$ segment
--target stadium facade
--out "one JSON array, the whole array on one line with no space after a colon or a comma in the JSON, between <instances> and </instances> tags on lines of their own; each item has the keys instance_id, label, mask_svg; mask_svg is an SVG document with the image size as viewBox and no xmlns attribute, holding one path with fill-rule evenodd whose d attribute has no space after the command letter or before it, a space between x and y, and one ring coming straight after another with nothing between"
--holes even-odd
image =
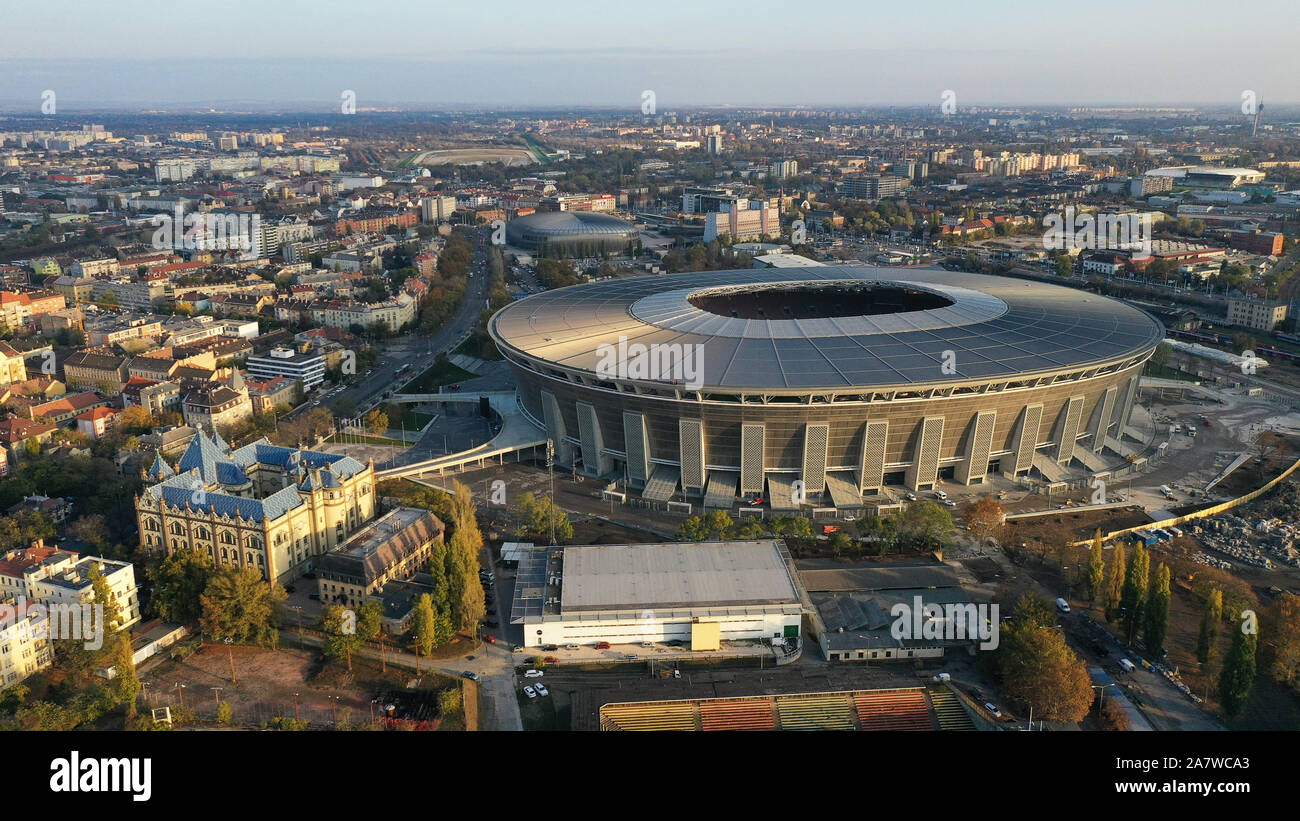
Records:
<instances>
[{"instance_id":1,"label":"stadium facade","mask_svg":"<svg viewBox=\"0 0 1300 821\"><path fill-rule=\"evenodd\" d=\"M1033 281L920 268L829 267L722 271L614 280L549 291L506 306L492 318L488 330L515 371L523 413L555 442L557 462L594 476L621 478L647 498L668 500L678 489L710 506L729 507L736 495L765 494L774 506L799 479L808 502L852 506L889 485L921 492L944 480L964 485L983 483L991 474L1058 481L1073 467L1093 472L1134 452L1123 442L1143 365L1163 337L1162 325L1136 308L1093 294ZM652 367L608 368L609 351L648 352Z\"/></svg>"}]
</instances>

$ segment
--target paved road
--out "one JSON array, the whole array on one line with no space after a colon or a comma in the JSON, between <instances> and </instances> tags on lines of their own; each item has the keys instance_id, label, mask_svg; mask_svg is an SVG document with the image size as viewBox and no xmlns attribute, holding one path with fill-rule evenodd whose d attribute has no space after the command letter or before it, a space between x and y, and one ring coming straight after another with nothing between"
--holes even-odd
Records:
<instances>
[{"instance_id":1,"label":"paved road","mask_svg":"<svg viewBox=\"0 0 1300 821\"><path fill-rule=\"evenodd\" d=\"M359 415L378 404L384 392L396 389L431 366L439 353L448 352L459 344L473 329L479 315L486 306L488 276L486 257L486 231L480 231L465 296L457 313L431 338L416 332L378 344L382 354L371 375L361 377L342 391L323 401L320 406L333 406L350 399ZM399 377L395 375L396 368L409 363L412 367ZM309 404L295 411L301 413L313 407Z\"/></svg>"}]
</instances>

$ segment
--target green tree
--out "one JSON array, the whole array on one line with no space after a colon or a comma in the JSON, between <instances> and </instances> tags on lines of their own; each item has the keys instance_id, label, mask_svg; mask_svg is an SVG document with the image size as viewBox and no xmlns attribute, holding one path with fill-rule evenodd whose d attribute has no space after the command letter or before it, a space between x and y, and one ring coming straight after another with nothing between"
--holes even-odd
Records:
<instances>
[{"instance_id":1,"label":"green tree","mask_svg":"<svg viewBox=\"0 0 1300 821\"><path fill-rule=\"evenodd\" d=\"M1168 620L1171 602L1171 575L1168 566L1161 562L1151 582L1144 611L1143 640L1148 653L1156 659L1163 658L1165 651L1164 645L1168 627Z\"/></svg>"},{"instance_id":2,"label":"green tree","mask_svg":"<svg viewBox=\"0 0 1300 821\"><path fill-rule=\"evenodd\" d=\"M1150 561L1149 554L1141 544L1135 546L1132 558L1128 565L1121 597L1122 624L1127 640L1131 642L1136 634L1138 626L1142 623L1142 617L1149 580Z\"/></svg>"},{"instance_id":3,"label":"green tree","mask_svg":"<svg viewBox=\"0 0 1300 821\"><path fill-rule=\"evenodd\" d=\"M416 601L410 633L411 645L418 655L429 656L436 644L435 629L435 615L432 600L429 594L422 594Z\"/></svg>"},{"instance_id":4,"label":"green tree","mask_svg":"<svg viewBox=\"0 0 1300 821\"><path fill-rule=\"evenodd\" d=\"M1197 659L1203 665L1207 665L1212 661L1216 648L1218 633L1218 627L1222 617L1223 600L1222 591L1213 587L1206 596L1198 637L1197 652Z\"/></svg>"},{"instance_id":5,"label":"green tree","mask_svg":"<svg viewBox=\"0 0 1300 821\"><path fill-rule=\"evenodd\" d=\"M233 720L233 711L229 702L222 700L218 705L216 718L218 723L224 726L229 726Z\"/></svg>"},{"instance_id":6,"label":"green tree","mask_svg":"<svg viewBox=\"0 0 1300 821\"><path fill-rule=\"evenodd\" d=\"M459 689L440 690L437 697L439 712L439 716L446 716L454 714L460 711L462 707L462 695Z\"/></svg>"},{"instance_id":7,"label":"green tree","mask_svg":"<svg viewBox=\"0 0 1300 821\"><path fill-rule=\"evenodd\" d=\"M1226 715L1231 718L1239 715L1249 701L1253 687L1256 670L1257 635L1249 633L1239 627L1232 631L1232 643L1228 653L1225 657L1219 681L1220 702Z\"/></svg>"},{"instance_id":8,"label":"green tree","mask_svg":"<svg viewBox=\"0 0 1300 821\"><path fill-rule=\"evenodd\" d=\"M1095 601L1104 594L1104 587L1105 565L1102 539L1100 528L1095 533L1090 550L1087 566L1087 589L1089 602Z\"/></svg>"},{"instance_id":9,"label":"green tree","mask_svg":"<svg viewBox=\"0 0 1300 821\"><path fill-rule=\"evenodd\" d=\"M1037 628L1054 628L1057 623L1051 606L1044 597L1032 592L1026 592L1020 597L1014 609L1014 619L1017 624L1027 624Z\"/></svg>"},{"instance_id":10,"label":"green tree","mask_svg":"<svg viewBox=\"0 0 1300 821\"><path fill-rule=\"evenodd\" d=\"M127 718L133 718L136 714L136 701L142 688L136 669L133 657L134 651L129 630L121 630L112 638L112 661L115 674L111 684L120 702L125 704Z\"/></svg>"},{"instance_id":11,"label":"green tree","mask_svg":"<svg viewBox=\"0 0 1300 821\"><path fill-rule=\"evenodd\" d=\"M372 599L368 599L357 609L357 636L363 642L377 641L381 636L383 631L384 613L383 605L379 601Z\"/></svg>"},{"instance_id":12,"label":"green tree","mask_svg":"<svg viewBox=\"0 0 1300 821\"><path fill-rule=\"evenodd\" d=\"M948 511L934 501L923 500L909 504L897 517L896 526L897 540L905 546L917 550L933 550L942 548L953 540L953 520Z\"/></svg>"},{"instance_id":13,"label":"green tree","mask_svg":"<svg viewBox=\"0 0 1300 821\"><path fill-rule=\"evenodd\" d=\"M327 657L335 660L344 659L350 673L352 669L351 654L360 648L362 643L357 630L357 617L355 612L336 605L327 605L323 608L319 626L326 636L324 652Z\"/></svg>"},{"instance_id":14,"label":"green tree","mask_svg":"<svg viewBox=\"0 0 1300 821\"><path fill-rule=\"evenodd\" d=\"M1106 576L1105 615L1108 622L1114 620L1119 613L1123 594L1124 584L1127 572L1125 549L1122 542L1117 542L1111 557Z\"/></svg>"},{"instance_id":15,"label":"green tree","mask_svg":"<svg viewBox=\"0 0 1300 821\"><path fill-rule=\"evenodd\" d=\"M557 544L573 538L573 527L564 511L555 506L549 497L537 497L530 493L525 493L520 498L520 506L524 521L525 533L539 540L550 538L553 526Z\"/></svg>"},{"instance_id":16,"label":"green tree","mask_svg":"<svg viewBox=\"0 0 1300 821\"><path fill-rule=\"evenodd\" d=\"M280 586L267 583L255 569L230 567L218 569L212 575L200 599L201 611L200 620L201 628L209 639L229 639L242 643L253 643L274 647L278 642L278 628L281 622L280 603L285 599L285 592Z\"/></svg>"},{"instance_id":17,"label":"green tree","mask_svg":"<svg viewBox=\"0 0 1300 821\"><path fill-rule=\"evenodd\" d=\"M181 548L164 558L158 567L149 570L149 576L153 583L152 607L157 616L166 621L182 624L191 624L201 617L200 597L206 588L215 567L209 553L200 550Z\"/></svg>"},{"instance_id":18,"label":"green tree","mask_svg":"<svg viewBox=\"0 0 1300 821\"><path fill-rule=\"evenodd\" d=\"M96 605L102 606L102 624L106 632L114 632L119 629L122 618L116 599L107 580L102 573L101 564L97 561L92 560L89 569L89 577L92 585L93 599Z\"/></svg>"}]
</instances>

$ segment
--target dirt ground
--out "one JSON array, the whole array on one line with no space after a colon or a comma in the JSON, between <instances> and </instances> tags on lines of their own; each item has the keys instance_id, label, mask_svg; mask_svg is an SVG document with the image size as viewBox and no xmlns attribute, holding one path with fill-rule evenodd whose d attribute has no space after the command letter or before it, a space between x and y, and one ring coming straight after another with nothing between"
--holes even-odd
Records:
<instances>
[{"instance_id":1,"label":"dirt ground","mask_svg":"<svg viewBox=\"0 0 1300 821\"><path fill-rule=\"evenodd\" d=\"M230 703L236 725L253 726L276 717L297 718L319 728L339 724L364 725L371 719L372 700L382 692L400 689L441 687L448 683L442 677L427 673L417 680L412 672L389 666L385 674L377 661L354 658L351 674L342 663L325 663L315 651L290 647L273 650L252 647L207 645L182 660L165 660L141 675L145 701L150 707L188 708L200 721L215 718L218 700Z\"/></svg>"},{"instance_id":2,"label":"dirt ground","mask_svg":"<svg viewBox=\"0 0 1300 821\"><path fill-rule=\"evenodd\" d=\"M1047 515L1008 521L1009 544L1042 539L1061 530L1065 531L1076 540L1090 539L1098 528L1105 532L1141 525L1150 521L1149 515L1138 506L1129 507L1071 512L1068 508L1055 515Z\"/></svg>"}]
</instances>

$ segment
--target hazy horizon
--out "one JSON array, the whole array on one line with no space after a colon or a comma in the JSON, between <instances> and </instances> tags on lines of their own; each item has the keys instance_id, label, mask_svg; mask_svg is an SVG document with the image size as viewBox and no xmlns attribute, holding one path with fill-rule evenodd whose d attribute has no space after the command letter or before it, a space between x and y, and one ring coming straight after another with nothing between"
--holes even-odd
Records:
<instances>
[{"instance_id":1,"label":"hazy horizon","mask_svg":"<svg viewBox=\"0 0 1300 821\"><path fill-rule=\"evenodd\" d=\"M1207 1L1147 8L1101 0L1081 14L1049 14L1040 4L1016 0L991 11L950 0L935 0L920 11L892 6L876 8L836 0L812 7L809 14L791 14L789 6L767 2L722 6L663 0L651 8L615 8L568 0L543 5L506 3L486 9L435 8L404 0L373 10L336 2L263 4L240 0L186 14L159 13L157 5L126 1L63 13L56 7L23 5L6 10L7 49L0 63L0 104L37 109L43 90L55 90L63 109L140 109L232 103L261 107L336 108L343 89L355 91L358 111L373 107L622 108L639 111L642 90L655 91L658 112L687 107L851 107L936 105L947 88L963 106L1047 106L1238 107L1245 89L1274 106L1300 101L1300 56L1289 42L1290 26L1269 24L1292 18L1295 9L1283 0L1237 3L1228 19Z\"/></svg>"}]
</instances>

